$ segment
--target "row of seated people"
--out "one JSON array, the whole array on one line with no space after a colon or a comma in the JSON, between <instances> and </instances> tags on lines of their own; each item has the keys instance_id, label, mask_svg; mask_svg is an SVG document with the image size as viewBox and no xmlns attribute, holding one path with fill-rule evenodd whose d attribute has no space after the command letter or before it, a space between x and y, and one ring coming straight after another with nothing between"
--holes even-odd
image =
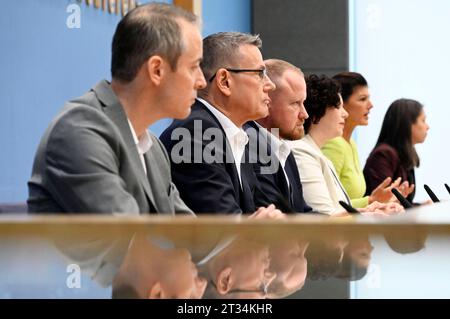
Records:
<instances>
[{"instance_id":1,"label":"row of seated people","mask_svg":"<svg viewBox=\"0 0 450 319\"><path fill-rule=\"evenodd\" d=\"M346 147L355 150L350 138L356 122L344 106L355 93L347 94L337 81L313 75L305 78L301 70L285 61L274 59L264 61L260 50L262 42L259 36L236 32L220 32L201 39L197 16L170 5L151 3L132 10L119 23L113 38L111 71L113 81L102 80L86 94L66 104L44 133L36 153L29 189L28 207L30 212L45 212L137 214L149 213L194 215L204 213L236 214L249 213L256 218L283 218L285 213L317 212L333 215L345 215L345 211L337 205L337 199L357 206L361 212L384 215L402 211L402 207L392 199L390 190L397 186L407 197L414 188L408 181L386 179L365 198L354 200L361 193L345 189L363 175L350 171L359 165L356 155L347 153ZM167 117L176 119L158 139L146 129L153 123ZM338 144L331 139L340 136L351 143L343 147L327 147L327 142ZM320 151L322 147L339 160L332 167ZM340 165L339 151L345 159L353 158L355 167ZM367 121L367 111L358 110ZM352 182L344 182L347 176Z\"/></svg>"},{"instance_id":2,"label":"row of seated people","mask_svg":"<svg viewBox=\"0 0 450 319\"><path fill-rule=\"evenodd\" d=\"M318 237L313 234L280 233L276 236L267 236L239 235L231 233L197 234L188 239L160 233L134 232L111 235L85 232L81 234L75 229L65 233L64 237L52 239L59 253L72 265L78 265L81 271L102 287L112 287L112 298L247 298L282 298L297 292L314 281L323 281L333 278L343 279L341 283L360 280L367 275L374 247L366 234L347 234L332 232L325 237ZM427 238L427 234L413 230L399 233L387 232L382 236L391 249L400 254L413 253L424 249Z\"/></svg>"}]
</instances>

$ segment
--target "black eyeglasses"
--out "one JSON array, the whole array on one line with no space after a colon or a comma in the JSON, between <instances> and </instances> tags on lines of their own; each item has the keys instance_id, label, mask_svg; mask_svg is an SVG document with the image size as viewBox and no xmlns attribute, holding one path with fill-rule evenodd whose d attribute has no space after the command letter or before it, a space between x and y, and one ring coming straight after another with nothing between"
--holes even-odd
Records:
<instances>
[{"instance_id":1,"label":"black eyeglasses","mask_svg":"<svg viewBox=\"0 0 450 319\"><path fill-rule=\"evenodd\" d=\"M267 76L267 71L264 67L264 69L239 69L225 68L227 71L235 73L252 72L257 72L261 80L262 80ZM216 72L209 80L209 82L213 82L212 81L215 77L217 73L217 70Z\"/></svg>"}]
</instances>

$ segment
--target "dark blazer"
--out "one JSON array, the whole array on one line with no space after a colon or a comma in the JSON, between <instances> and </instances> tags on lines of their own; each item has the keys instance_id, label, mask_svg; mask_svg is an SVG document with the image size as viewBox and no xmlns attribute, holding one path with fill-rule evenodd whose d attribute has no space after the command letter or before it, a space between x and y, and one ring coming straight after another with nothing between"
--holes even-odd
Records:
<instances>
[{"instance_id":1,"label":"dark blazer","mask_svg":"<svg viewBox=\"0 0 450 319\"><path fill-rule=\"evenodd\" d=\"M410 184L415 183L415 178L414 169L408 170L401 164L398 153L395 148L385 143L382 143L373 149L367 160L364 169L364 175L367 186L366 194L370 194L385 178L390 177L394 180L399 177L401 177L402 181L409 181ZM414 191L406 198L412 203L415 193L415 188Z\"/></svg>"},{"instance_id":2,"label":"dark blazer","mask_svg":"<svg viewBox=\"0 0 450 319\"><path fill-rule=\"evenodd\" d=\"M40 142L35 157L31 179L28 183L29 193L28 203L30 212L106 213L137 214L153 212L168 214L178 212L193 214L180 198L178 191L172 182L168 155L160 142L155 136L151 136L153 145L145 155L147 173L146 175L139 157L129 124L123 108L107 81L101 81L92 90L76 100L67 103L59 114L50 124Z\"/></svg>"},{"instance_id":3,"label":"dark blazer","mask_svg":"<svg viewBox=\"0 0 450 319\"><path fill-rule=\"evenodd\" d=\"M170 155L172 167L173 180L180 192L181 197L195 213L221 213L225 214L246 213L251 213L255 211L257 206L262 206L269 201L260 198L260 193L257 180L251 163L241 163L242 188L241 188L237 171L231 149L222 126L217 119L200 101L196 101L188 118L181 120L175 120L159 137ZM201 155L214 149L214 161L208 161ZM181 152L179 146L183 144L192 151ZM214 130L220 136L205 137ZM187 135L182 138L170 137L173 135L182 134L183 132ZM177 154L181 154L181 160L176 160Z\"/></svg>"},{"instance_id":4,"label":"dark blazer","mask_svg":"<svg viewBox=\"0 0 450 319\"><path fill-rule=\"evenodd\" d=\"M271 146L271 138L273 138L266 130L262 130L254 121L249 121L244 127L249 137L250 157L255 156L256 160L252 157L250 161L255 163L254 168L261 189L265 196L272 203L285 212L309 212L313 210L304 201L301 181L298 169L292 151L289 155L286 161L285 168L286 174L284 174L283 168L280 164L279 160L275 153L272 153ZM286 175L289 180L289 185L286 180Z\"/></svg>"}]
</instances>

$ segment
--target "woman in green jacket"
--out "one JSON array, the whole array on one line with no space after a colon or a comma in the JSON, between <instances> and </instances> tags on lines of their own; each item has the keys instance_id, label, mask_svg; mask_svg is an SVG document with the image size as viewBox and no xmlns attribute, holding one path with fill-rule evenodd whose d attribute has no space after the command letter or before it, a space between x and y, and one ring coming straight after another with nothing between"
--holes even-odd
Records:
<instances>
[{"instance_id":1,"label":"woman in green jacket","mask_svg":"<svg viewBox=\"0 0 450 319\"><path fill-rule=\"evenodd\" d=\"M364 207L375 201L382 202L386 202L394 200L391 191L392 188L398 188L404 194L408 194L410 188L407 182L400 185L401 179L393 180L389 177L384 180L380 185L373 190L369 196L364 196L366 189L366 184L361 166L355 141L351 137L354 130L358 125L368 126L368 116L373 106L370 98L367 81L361 74L353 72L344 72L336 75L332 78L340 83L341 87L344 106L349 115L346 120L342 137L338 137L328 142L322 147L322 151L333 163L338 174L340 180L348 194L354 207L359 208Z\"/></svg>"}]
</instances>

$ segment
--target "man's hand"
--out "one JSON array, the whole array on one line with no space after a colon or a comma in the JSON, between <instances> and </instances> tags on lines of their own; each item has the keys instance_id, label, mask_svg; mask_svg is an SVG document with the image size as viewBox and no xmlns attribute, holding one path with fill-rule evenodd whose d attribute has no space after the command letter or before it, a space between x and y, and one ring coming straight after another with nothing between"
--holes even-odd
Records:
<instances>
[{"instance_id":1,"label":"man's hand","mask_svg":"<svg viewBox=\"0 0 450 319\"><path fill-rule=\"evenodd\" d=\"M272 204L267 207L261 207L248 217L250 219L282 219L286 218L286 215L276 208L275 205Z\"/></svg>"}]
</instances>

